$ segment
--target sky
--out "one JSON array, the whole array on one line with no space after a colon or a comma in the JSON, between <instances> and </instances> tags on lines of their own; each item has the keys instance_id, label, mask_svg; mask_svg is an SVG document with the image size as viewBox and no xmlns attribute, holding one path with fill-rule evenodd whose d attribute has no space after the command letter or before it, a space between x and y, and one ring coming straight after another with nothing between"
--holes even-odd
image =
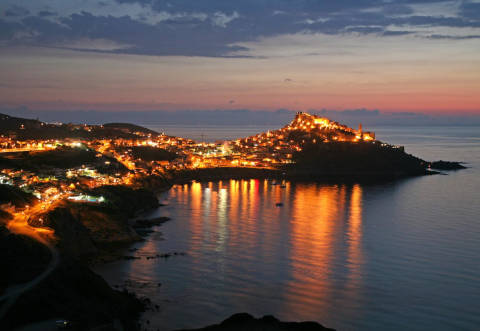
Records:
<instances>
[{"instance_id":1,"label":"sky","mask_svg":"<svg viewBox=\"0 0 480 331\"><path fill-rule=\"evenodd\" d=\"M295 110L327 109L332 110L367 109L385 112L420 112L424 114L461 115L480 115L480 0L439 1L433 0L189 0L0 0L0 109L55 110L59 111L80 110L118 111L239 109L260 110L290 109Z\"/></svg>"}]
</instances>

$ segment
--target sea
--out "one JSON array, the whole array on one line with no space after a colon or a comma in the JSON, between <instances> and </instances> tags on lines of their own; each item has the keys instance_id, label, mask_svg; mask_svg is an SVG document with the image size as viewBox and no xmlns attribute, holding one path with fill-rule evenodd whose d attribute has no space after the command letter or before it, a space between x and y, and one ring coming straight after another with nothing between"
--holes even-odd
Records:
<instances>
[{"instance_id":1,"label":"sea","mask_svg":"<svg viewBox=\"0 0 480 331\"><path fill-rule=\"evenodd\" d=\"M234 180L176 185L158 197L164 205L142 217L168 216L172 220L159 227L144 241L133 246L137 251L125 253L143 258L134 260L118 261L99 266L95 270L112 285L126 286L137 294L151 299L154 309L143 314L142 323L149 330L170 330L200 327L217 323L235 313L246 312L258 317L271 314L284 321L316 321L327 327L343 330L480 330L480 127L375 127L378 140L405 147L406 152L427 160L463 161L468 169L456 171L445 171L438 175L410 178L375 184L355 183L288 182L282 187L266 180ZM172 135L207 141L237 138L276 128L263 126L241 127L200 127L162 126L150 124L150 128ZM146 259L148 255L181 252L168 258Z\"/></svg>"}]
</instances>

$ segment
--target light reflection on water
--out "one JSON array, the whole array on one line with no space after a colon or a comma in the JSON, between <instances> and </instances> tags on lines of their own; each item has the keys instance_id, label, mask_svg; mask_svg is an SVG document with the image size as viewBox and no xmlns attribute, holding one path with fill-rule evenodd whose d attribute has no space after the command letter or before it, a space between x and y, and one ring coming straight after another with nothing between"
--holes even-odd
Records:
<instances>
[{"instance_id":1,"label":"light reflection on water","mask_svg":"<svg viewBox=\"0 0 480 331\"><path fill-rule=\"evenodd\" d=\"M174 186L169 194L169 201L175 200L190 203L193 210L203 210L199 213L193 213L189 223L192 240L189 250L193 255L192 267L202 272L205 261L194 252L215 253L212 262L223 275L216 275L212 282L220 280L233 288L228 289L234 297L229 299L221 298L219 302L203 303L209 308L213 303L221 307L229 301L243 310L256 306L268 313L269 297L274 296L277 306L276 313L287 317L292 312L302 311L306 315L317 316L328 312L331 300L338 300L330 290L338 259L335 254L345 245L346 249L342 264L346 266L344 298L348 300L350 296L360 295L358 291L361 280L362 253L361 240L362 206L362 189L360 185L294 185L294 193L291 183L287 182L284 189L263 180L233 180L226 182ZM276 202L284 202L283 208L275 207ZM339 238L338 233L345 231L345 239ZM195 314L203 316L201 307ZM261 301L267 305L262 308Z\"/></svg>"},{"instance_id":2,"label":"light reflection on water","mask_svg":"<svg viewBox=\"0 0 480 331\"><path fill-rule=\"evenodd\" d=\"M244 311L257 315L272 314L284 320L315 320L327 326L343 330L415 330L436 329L440 330L477 329L480 324L480 266L477 262L480 254L479 155L480 145L456 146L454 159L470 161L472 169L452 173L448 176L431 176L373 185L357 184L285 183L285 189L264 180L237 180L177 185L160 197L169 205L159 208L152 216L169 216L173 219L157 229L164 233L165 241L153 234L146 242L137 245L139 257L170 251L185 251L188 255L167 259L120 261L99 268L99 272L115 285L126 279L151 283L145 287L137 286L134 291L150 298L161 306L160 312L147 312L144 317L154 326L164 330L201 326L216 323L234 313ZM425 147L411 143L410 147L415 154L449 154L445 146L434 141ZM277 202L283 202L283 207L275 207Z\"/></svg>"}]
</instances>

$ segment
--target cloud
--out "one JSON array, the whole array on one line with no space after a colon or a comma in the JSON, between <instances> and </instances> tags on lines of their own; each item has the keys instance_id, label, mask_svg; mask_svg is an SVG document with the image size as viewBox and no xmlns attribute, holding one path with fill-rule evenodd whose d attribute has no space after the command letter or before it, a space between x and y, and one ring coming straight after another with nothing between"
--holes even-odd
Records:
<instances>
[{"instance_id":1,"label":"cloud","mask_svg":"<svg viewBox=\"0 0 480 331\"><path fill-rule=\"evenodd\" d=\"M15 5L13 5L5 11L5 16L8 17L12 17L25 16L31 13L30 12L28 9L27 9L23 7Z\"/></svg>"},{"instance_id":2,"label":"cloud","mask_svg":"<svg viewBox=\"0 0 480 331\"><path fill-rule=\"evenodd\" d=\"M39 12L38 11L38 16L43 17L56 16L57 14L56 12L46 11L48 10L43 10Z\"/></svg>"},{"instance_id":3,"label":"cloud","mask_svg":"<svg viewBox=\"0 0 480 331\"><path fill-rule=\"evenodd\" d=\"M382 32L383 37L384 36L399 36L412 34L416 33L413 31L402 31L394 30L396 31L386 30Z\"/></svg>"},{"instance_id":4,"label":"cloud","mask_svg":"<svg viewBox=\"0 0 480 331\"><path fill-rule=\"evenodd\" d=\"M125 44L121 44L111 40L105 39L96 39L85 38L81 39L77 39L72 41L65 41L67 42L57 44L56 47L65 49L78 50L101 51L105 52L112 51L117 51L131 48L132 45Z\"/></svg>"},{"instance_id":5,"label":"cloud","mask_svg":"<svg viewBox=\"0 0 480 331\"><path fill-rule=\"evenodd\" d=\"M456 40L465 40L476 39L480 39L480 35L466 35L462 36L450 35L444 35L435 34L428 36L428 38L433 39L437 39Z\"/></svg>"},{"instance_id":6,"label":"cloud","mask_svg":"<svg viewBox=\"0 0 480 331\"><path fill-rule=\"evenodd\" d=\"M387 4L382 8L382 12L386 15L390 16L405 15L410 15L414 13L414 11L411 6L406 5L402 4L398 4L390 3L392 4Z\"/></svg>"},{"instance_id":7,"label":"cloud","mask_svg":"<svg viewBox=\"0 0 480 331\"><path fill-rule=\"evenodd\" d=\"M226 28L227 24L236 19L239 18L239 14L235 11L232 15L228 15L224 13L220 12L215 12L211 20L212 20L213 24L221 27Z\"/></svg>"},{"instance_id":8,"label":"cloud","mask_svg":"<svg viewBox=\"0 0 480 331\"><path fill-rule=\"evenodd\" d=\"M88 10L66 11L64 7L51 5L49 10L39 10L32 4L26 8L15 5L8 7L4 18L0 18L0 27L5 27L5 31L0 31L0 43L10 45L33 45L53 47L67 43L80 43L86 40L107 40L123 47L110 47L101 51L132 54L225 57L249 57L248 49L238 45L266 38L289 34L372 35L379 37L399 37L415 33L418 29L428 27L431 35L449 35L438 30L446 28L462 28L470 30L462 39L473 39L469 36L480 34L480 2L463 1L448 15L419 14L416 8L420 5L443 9L445 2L457 4L457 0L399 0L394 2L381 0L347 0L325 1L301 0L250 0L236 1L214 0L205 1L195 0L102 0L94 6L89 5ZM82 8L82 0L72 0L72 8ZM35 12L37 16L27 16Z\"/></svg>"},{"instance_id":9,"label":"cloud","mask_svg":"<svg viewBox=\"0 0 480 331\"><path fill-rule=\"evenodd\" d=\"M478 20L480 17L480 3L476 2L468 1L463 1L460 7L460 13L463 17L474 20Z\"/></svg>"}]
</instances>

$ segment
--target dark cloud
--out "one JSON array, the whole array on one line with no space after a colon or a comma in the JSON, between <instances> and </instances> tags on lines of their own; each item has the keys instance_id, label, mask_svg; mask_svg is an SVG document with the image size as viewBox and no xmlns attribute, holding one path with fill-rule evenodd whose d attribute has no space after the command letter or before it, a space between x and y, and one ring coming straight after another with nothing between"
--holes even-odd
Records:
<instances>
[{"instance_id":1,"label":"dark cloud","mask_svg":"<svg viewBox=\"0 0 480 331\"><path fill-rule=\"evenodd\" d=\"M464 1L460 7L460 12L463 17L474 20L479 20L480 16L480 3L476 3L468 1Z\"/></svg>"},{"instance_id":2,"label":"dark cloud","mask_svg":"<svg viewBox=\"0 0 480 331\"><path fill-rule=\"evenodd\" d=\"M378 33L382 33L384 32L384 28L382 27L377 27L362 26L358 27L350 27L345 29L345 32L355 32L363 34Z\"/></svg>"},{"instance_id":3,"label":"dark cloud","mask_svg":"<svg viewBox=\"0 0 480 331\"><path fill-rule=\"evenodd\" d=\"M386 30L381 34L384 36L401 36L406 35L413 34L416 32L410 31L400 31L396 30L394 31Z\"/></svg>"},{"instance_id":4,"label":"dark cloud","mask_svg":"<svg viewBox=\"0 0 480 331\"><path fill-rule=\"evenodd\" d=\"M166 14L170 17L153 25L146 16L139 17L125 16L121 17L101 16L92 12L83 12L64 17L58 16L58 23L48 18L56 13L44 10L36 16L25 17L28 13L28 9L15 6L10 8L10 13L24 18L14 23L8 20L0 21L0 41L9 44L33 44L51 47L57 47L79 39L95 39L110 40L118 44L130 46L121 47L109 52L152 55L172 55L226 57L237 56L236 53L248 50L236 44L257 40L260 37L270 37L284 34L307 33L320 33L332 35L350 33L393 37L414 33L416 27L431 27L433 32L436 27L469 28L480 28L480 4L466 1L461 4L459 17L429 16L415 15L410 5L445 2L441 0L399 0L387 3L383 0L341 0L331 1L309 0L245 0L241 1L207 0L115 0L119 3L137 3L143 6L146 12ZM104 7L106 3L98 1L99 7Z\"/></svg>"},{"instance_id":5,"label":"dark cloud","mask_svg":"<svg viewBox=\"0 0 480 331\"><path fill-rule=\"evenodd\" d=\"M38 16L43 17L56 16L57 14L56 12L46 11L48 10L43 10L38 13Z\"/></svg>"},{"instance_id":6,"label":"dark cloud","mask_svg":"<svg viewBox=\"0 0 480 331\"><path fill-rule=\"evenodd\" d=\"M5 10L5 16L8 17L12 17L25 16L29 14L30 12L29 10L25 8L20 6L15 5Z\"/></svg>"},{"instance_id":7,"label":"dark cloud","mask_svg":"<svg viewBox=\"0 0 480 331\"><path fill-rule=\"evenodd\" d=\"M384 6L382 10L385 15L391 15L389 16L400 15L408 15L413 14L413 10L410 6L402 4L388 4Z\"/></svg>"},{"instance_id":8,"label":"dark cloud","mask_svg":"<svg viewBox=\"0 0 480 331\"><path fill-rule=\"evenodd\" d=\"M457 40L463 40L476 39L480 39L480 35L468 35L464 36L446 35L434 34L429 36L428 37L428 38L433 39L438 39Z\"/></svg>"},{"instance_id":9,"label":"dark cloud","mask_svg":"<svg viewBox=\"0 0 480 331\"><path fill-rule=\"evenodd\" d=\"M12 40L17 32L21 31L24 27L20 24L15 22L8 22L4 20L0 19L0 40Z\"/></svg>"}]
</instances>

